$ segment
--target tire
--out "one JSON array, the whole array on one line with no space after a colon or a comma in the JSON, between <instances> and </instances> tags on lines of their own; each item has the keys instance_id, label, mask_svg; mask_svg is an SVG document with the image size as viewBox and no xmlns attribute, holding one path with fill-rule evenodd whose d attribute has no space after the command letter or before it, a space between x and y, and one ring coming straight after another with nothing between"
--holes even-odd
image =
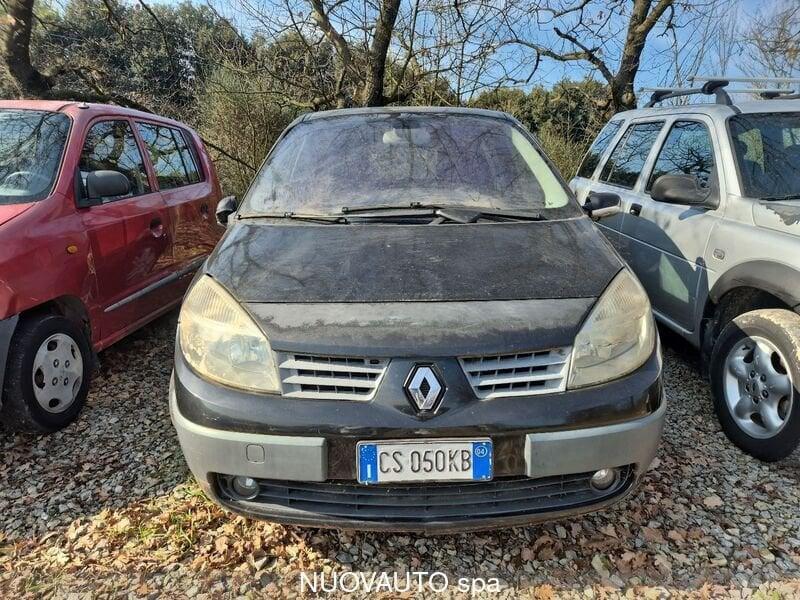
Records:
<instances>
[{"instance_id":1,"label":"tire","mask_svg":"<svg viewBox=\"0 0 800 600\"><path fill-rule=\"evenodd\" d=\"M60 315L46 314L20 319L12 339L7 362L0 417L6 428L15 431L46 433L62 429L76 419L86 402L89 387L92 363L89 345L81 329L72 321Z\"/></svg>"},{"instance_id":2,"label":"tire","mask_svg":"<svg viewBox=\"0 0 800 600\"><path fill-rule=\"evenodd\" d=\"M747 453L763 461L774 462L789 456L800 442L800 324L800 315L784 309L766 309L748 312L736 317L724 327L713 348L710 367L711 383L715 410L724 432L733 443Z\"/></svg>"}]
</instances>

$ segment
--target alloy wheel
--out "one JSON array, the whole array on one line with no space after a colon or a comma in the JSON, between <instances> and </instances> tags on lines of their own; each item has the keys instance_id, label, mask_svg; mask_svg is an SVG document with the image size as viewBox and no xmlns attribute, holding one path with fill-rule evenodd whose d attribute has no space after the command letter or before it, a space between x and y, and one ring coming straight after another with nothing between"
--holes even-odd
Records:
<instances>
[{"instance_id":1,"label":"alloy wheel","mask_svg":"<svg viewBox=\"0 0 800 600\"><path fill-rule=\"evenodd\" d=\"M794 393L793 381L785 358L778 348L766 338L758 336L751 336L740 340L726 356L723 388L729 411L739 428L752 437L764 439L774 437L784 428L791 412Z\"/></svg>"}]
</instances>

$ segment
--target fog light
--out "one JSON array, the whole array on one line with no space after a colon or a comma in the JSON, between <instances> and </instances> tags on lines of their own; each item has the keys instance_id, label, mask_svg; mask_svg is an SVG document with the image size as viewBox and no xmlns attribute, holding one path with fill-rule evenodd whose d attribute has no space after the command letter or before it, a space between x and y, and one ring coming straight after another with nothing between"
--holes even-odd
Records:
<instances>
[{"instance_id":1,"label":"fog light","mask_svg":"<svg viewBox=\"0 0 800 600\"><path fill-rule=\"evenodd\" d=\"M612 486L616 480L616 469L601 469L596 471L591 478L591 485L596 489L601 490L605 490Z\"/></svg>"},{"instance_id":2,"label":"fog light","mask_svg":"<svg viewBox=\"0 0 800 600\"><path fill-rule=\"evenodd\" d=\"M255 498L259 491L259 485L253 478L245 476L235 476L232 481L232 487L234 492L243 499L248 500Z\"/></svg>"}]
</instances>

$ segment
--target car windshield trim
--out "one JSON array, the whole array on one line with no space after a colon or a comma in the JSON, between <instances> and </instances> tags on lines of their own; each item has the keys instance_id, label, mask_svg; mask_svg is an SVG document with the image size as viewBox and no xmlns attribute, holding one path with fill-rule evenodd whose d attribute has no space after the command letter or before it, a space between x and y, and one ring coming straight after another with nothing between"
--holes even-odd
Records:
<instances>
[{"instance_id":1,"label":"car windshield trim","mask_svg":"<svg viewBox=\"0 0 800 600\"><path fill-rule=\"evenodd\" d=\"M11 194L3 193L2 186L2 180L0 180L0 205L26 204L43 200L53 193L62 173L67 147L72 134L73 120L68 114L58 111L21 107L1 107L0 112L0 132L2 132L2 121L5 113L28 113L44 117L56 117L62 120L60 136L55 142L60 142L60 146L54 146L50 149L55 151L48 158L52 164L53 169L46 173L47 183L28 194ZM2 141L0 137L0 174L3 174L2 153ZM2 178L7 178L13 172L7 172Z\"/></svg>"},{"instance_id":2,"label":"car windshield trim","mask_svg":"<svg viewBox=\"0 0 800 600\"><path fill-rule=\"evenodd\" d=\"M470 113L400 113L347 114L298 122L283 134L270 152L246 193L239 211L241 217L270 215L279 217L286 213L322 216L412 208L416 205L459 208L483 212L504 211L546 213L550 220L581 215L580 207L533 137L511 120Z\"/></svg>"}]
</instances>

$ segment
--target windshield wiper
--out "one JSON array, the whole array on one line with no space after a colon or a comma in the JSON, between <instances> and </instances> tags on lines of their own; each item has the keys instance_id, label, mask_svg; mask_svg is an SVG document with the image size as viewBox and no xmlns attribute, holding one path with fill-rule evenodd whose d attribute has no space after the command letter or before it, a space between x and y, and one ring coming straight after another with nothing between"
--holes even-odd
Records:
<instances>
[{"instance_id":1,"label":"windshield wiper","mask_svg":"<svg viewBox=\"0 0 800 600\"><path fill-rule=\"evenodd\" d=\"M363 219L397 217L413 217L430 215L443 220L453 221L459 223L474 223L481 219L490 218L498 220L518 220L539 221L547 219L538 212L534 211L519 211L503 209L482 208L456 205L441 205L412 202L408 206L386 205L380 205L372 207L361 207L355 208L341 207L341 214Z\"/></svg>"},{"instance_id":2,"label":"windshield wiper","mask_svg":"<svg viewBox=\"0 0 800 600\"><path fill-rule=\"evenodd\" d=\"M283 213L261 213L243 216L240 215L236 217L240 219L265 218L287 219L316 222L336 224L336 223L345 224L349 222L344 216L338 215L329 215L307 214L288 212Z\"/></svg>"},{"instance_id":3,"label":"windshield wiper","mask_svg":"<svg viewBox=\"0 0 800 600\"><path fill-rule=\"evenodd\" d=\"M789 195L780 196L764 197L760 199L762 200L771 201L792 200L796 199L800 199L800 194L787 194Z\"/></svg>"}]
</instances>

